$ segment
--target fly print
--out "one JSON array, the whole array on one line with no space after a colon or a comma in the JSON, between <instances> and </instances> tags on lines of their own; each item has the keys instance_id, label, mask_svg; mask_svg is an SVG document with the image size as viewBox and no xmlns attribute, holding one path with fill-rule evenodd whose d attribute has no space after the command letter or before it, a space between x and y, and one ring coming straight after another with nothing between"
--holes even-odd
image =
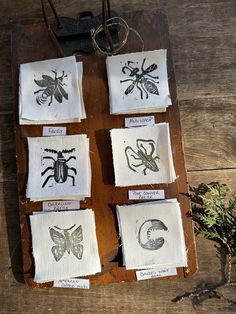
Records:
<instances>
[{"instance_id":1,"label":"fly print","mask_svg":"<svg viewBox=\"0 0 236 314\"><path fill-rule=\"evenodd\" d=\"M68 94L66 90L67 85L65 82L66 78L68 78L68 74L66 74L63 70L61 76L58 76L58 72L53 70L52 71L53 75L48 75L42 74L42 75L41 79L36 80L35 78L34 80L35 84L40 88L33 93L36 95L36 101L38 105L46 105L50 106L52 103L54 99L55 99L57 103L62 103L64 99L68 100L69 98Z\"/></svg>"}]
</instances>

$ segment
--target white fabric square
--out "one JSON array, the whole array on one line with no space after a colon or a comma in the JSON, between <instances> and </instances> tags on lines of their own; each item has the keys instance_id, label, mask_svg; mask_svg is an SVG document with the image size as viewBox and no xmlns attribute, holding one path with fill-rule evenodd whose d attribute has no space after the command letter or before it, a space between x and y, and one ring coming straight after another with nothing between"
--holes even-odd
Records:
<instances>
[{"instance_id":1,"label":"white fabric square","mask_svg":"<svg viewBox=\"0 0 236 314\"><path fill-rule=\"evenodd\" d=\"M139 113L152 112L161 112L166 111L167 106L171 105L171 100L169 90L167 70L167 51L163 49L151 51L138 52L107 57L106 61L110 98L110 113L113 114Z\"/></svg>"},{"instance_id":2,"label":"white fabric square","mask_svg":"<svg viewBox=\"0 0 236 314\"><path fill-rule=\"evenodd\" d=\"M86 118L86 114L84 102L83 97L82 81L83 75L83 62L76 62L77 67L78 83L79 90L80 94L81 110L81 118L80 116L79 121L80 119L84 119ZM73 121L76 122L78 121Z\"/></svg>"},{"instance_id":3,"label":"white fabric square","mask_svg":"<svg viewBox=\"0 0 236 314\"><path fill-rule=\"evenodd\" d=\"M56 280L67 279L74 277L91 275L100 272L101 268L96 235L94 213L91 209L65 212L56 212L44 213L30 216L30 220L32 239L33 254L35 262L35 282L44 282Z\"/></svg>"},{"instance_id":4,"label":"white fabric square","mask_svg":"<svg viewBox=\"0 0 236 314\"><path fill-rule=\"evenodd\" d=\"M187 267L187 258L182 223L180 206L176 200L167 201L163 201L122 206L117 206L117 215L119 224L120 234L122 242L123 258L123 262L127 269L138 269L166 267Z\"/></svg>"},{"instance_id":5,"label":"white fabric square","mask_svg":"<svg viewBox=\"0 0 236 314\"><path fill-rule=\"evenodd\" d=\"M168 123L161 123L153 126L149 126L123 129L113 129L110 131L112 144L113 161L115 176L115 186L128 186L146 184L172 183L176 177L174 168L170 142L169 127Z\"/></svg>"},{"instance_id":6,"label":"white fabric square","mask_svg":"<svg viewBox=\"0 0 236 314\"><path fill-rule=\"evenodd\" d=\"M51 124L73 122L77 122L86 117L83 99L82 96L82 79L83 69L82 62L76 63L75 56L70 56L72 57L61 58L23 64L20 65L19 86L19 120L20 124Z\"/></svg>"},{"instance_id":7,"label":"white fabric square","mask_svg":"<svg viewBox=\"0 0 236 314\"><path fill-rule=\"evenodd\" d=\"M89 140L86 135L83 134L79 135L75 135L47 137L28 137L29 159L28 181L27 185L26 196L33 201L46 200L67 199L71 200L76 199L84 199L84 197L90 197L91 191L91 171L89 153Z\"/></svg>"}]
</instances>

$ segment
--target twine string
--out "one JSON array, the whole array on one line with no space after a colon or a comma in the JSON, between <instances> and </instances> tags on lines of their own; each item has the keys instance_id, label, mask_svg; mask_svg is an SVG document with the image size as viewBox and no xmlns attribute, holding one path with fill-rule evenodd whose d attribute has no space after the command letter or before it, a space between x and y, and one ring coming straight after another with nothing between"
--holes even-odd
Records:
<instances>
[{"instance_id":1,"label":"twine string","mask_svg":"<svg viewBox=\"0 0 236 314\"><path fill-rule=\"evenodd\" d=\"M144 48L144 42L141 36L138 32L138 31L129 26L128 24L123 18L119 17L113 17L109 19L106 22L107 29L111 28L115 26L120 26L124 31L123 39L118 47L111 51L106 51L101 49L97 42L96 38L99 33L104 32L105 32L104 27L105 26L101 24L97 29L93 29L89 32L91 32L91 36L94 49L97 54L102 55L109 56L117 54L125 45L127 43L130 32L132 32L138 37L140 41L142 46L141 49L143 52Z\"/></svg>"}]
</instances>

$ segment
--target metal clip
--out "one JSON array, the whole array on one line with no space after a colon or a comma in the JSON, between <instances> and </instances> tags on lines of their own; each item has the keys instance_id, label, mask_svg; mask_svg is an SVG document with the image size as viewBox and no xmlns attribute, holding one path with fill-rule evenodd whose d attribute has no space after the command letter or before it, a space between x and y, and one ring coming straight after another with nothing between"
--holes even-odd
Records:
<instances>
[{"instance_id":1,"label":"metal clip","mask_svg":"<svg viewBox=\"0 0 236 314\"><path fill-rule=\"evenodd\" d=\"M118 16L110 10L110 0L102 0L102 14L95 16L89 11L82 12L79 14L79 18L59 17L52 0L41 0L44 21L50 36L56 48L61 56L69 56L79 51L86 53L90 53L94 51L94 48L91 36L91 30L97 28L102 24L104 31L99 34L97 38L97 43L102 50L111 52L119 46L119 36L118 27L113 26L108 28L106 21L112 17ZM50 24L48 18L46 10L45 1L47 1L53 13L55 18L54 22Z\"/></svg>"}]
</instances>

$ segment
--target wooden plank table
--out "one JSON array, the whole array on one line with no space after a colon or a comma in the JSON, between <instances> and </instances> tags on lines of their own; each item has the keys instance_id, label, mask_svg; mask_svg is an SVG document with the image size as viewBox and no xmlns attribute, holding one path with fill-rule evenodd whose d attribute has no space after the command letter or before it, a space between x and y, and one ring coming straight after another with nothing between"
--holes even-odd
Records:
<instances>
[{"instance_id":1,"label":"wooden plank table","mask_svg":"<svg viewBox=\"0 0 236 314\"><path fill-rule=\"evenodd\" d=\"M136 277L134 270L126 270L122 265L122 253L118 236L119 232L115 212L115 204L122 204L133 203L127 198L129 188L114 187L114 181L111 146L109 130L113 128L123 128L125 115L109 115L109 93L106 73L105 58L94 54L88 55L78 54L77 59L83 62L84 67L83 76L83 94L86 110L87 118L81 123L66 124L68 135L86 133L90 139L90 154L92 170L92 196L81 203L82 208L92 208L95 212L97 237L102 267L102 272L93 276L89 276L91 284L103 284L115 282L134 281ZM144 41L144 50L167 49L168 72L170 91L173 105L167 109L166 113L155 114L156 122L169 122L174 162L177 178L174 183L167 185L146 185L141 189L164 189L166 198L178 198L181 207L186 246L188 253L188 268L178 268L178 278L191 276L196 272L197 266L192 219L186 216L190 209L190 202L186 195L188 190L179 113L176 91L174 71L172 61L168 30L168 24L166 16L161 10L155 11L141 11L125 13L122 16L132 28L136 29ZM22 234L23 264L26 283L31 286L43 287L52 285L49 283L37 284L33 281L34 271L34 265L31 250L31 237L29 225L29 214L42 209L42 202L30 202L25 196L26 183L28 171L28 160L27 137L42 136L42 126L29 125L21 127L18 122L18 90L19 65L22 63L55 58L58 54L45 30L45 25L40 24L17 28L13 31L12 44L12 59L16 146L18 173L17 171L20 217ZM121 53L126 53L140 50L141 43L136 36L130 36L128 41ZM131 189L140 189L139 185Z\"/></svg>"},{"instance_id":2,"label":"wooden plank table","mask_svg":"<svg viewBox=\"0 0 236 314\"><path fill-rule=\"evenodd\" d=\"M146 313L171 314L208 313L231 314L236 311L224 300L209 299L194 311L190 299L177 305L170 302L174 297L186 291L192 291L194 287L204 282L215 283L221 280L221 262L216 255L215 243L201 238L197 236L197 246L199 270L193 277L182 280L170 280L134 282L93 286L90 290L72 289L29 289L22 283L21 240L16 180L15 149L12 108L12 85L10 51L10 33L13 24L30 24L43 22L39 1L29 0L25 1L1 0L0 18L0 50L1 54L0 73L0 220L0 313L63 313L99 313L117 314L126 312L134 314L144 311ZM236 78L235 45L236 40L235 23L236 0L208 0L204 1L186 0L161 0L131 1L121 0L116 2L112 0L112 8L118 12L133 10L164 8L168 12L172 48L175 70L182 127L184 138L188 183L195 186L202 182L219 181L228 184L234 194L236 191L236 139L235 84ZM67 16L75 16L77 12L88 9L88 1L82 0L78 3L73 0L54 0L60 13ZM102 10L100 0L89 1L89 6L96 14ZM229 289L225 288L221 291L229 298L235 298L235 288ZM235 280L235 267L233 267L233 276Z\"/></svg>"}]
</instances>

